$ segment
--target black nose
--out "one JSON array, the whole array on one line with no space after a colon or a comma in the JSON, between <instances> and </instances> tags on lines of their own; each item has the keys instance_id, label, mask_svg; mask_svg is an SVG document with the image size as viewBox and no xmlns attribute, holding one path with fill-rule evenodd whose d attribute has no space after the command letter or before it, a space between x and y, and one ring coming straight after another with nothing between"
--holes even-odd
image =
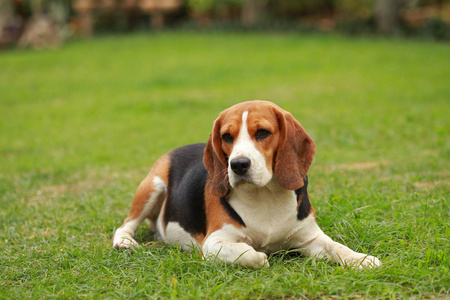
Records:
<instances>
[{"instance_id":1,"label":"black nose","mask_svg":"<svg viewBox=\"0 0 450 300\"><path fill-rule=\"evenodd\" d=\"M232 160L231 160L230 164L231 168L235 174L239 175L243 175L246 174L249 169L251 165L251 163L250 159L246 158L237 158Z\"/></svg>"}]
</instances>

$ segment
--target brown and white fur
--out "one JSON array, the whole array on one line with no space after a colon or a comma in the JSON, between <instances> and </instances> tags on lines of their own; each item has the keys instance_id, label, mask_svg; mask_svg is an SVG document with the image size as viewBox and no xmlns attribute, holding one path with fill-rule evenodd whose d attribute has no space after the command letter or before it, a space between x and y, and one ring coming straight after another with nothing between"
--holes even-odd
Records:
<instances>
[{"instance_id":1,"label":"brown and white fur","mask_svg":"<svg viewBox=\"0 0 450 300\"><path fill-rule=\"evenodd\" d=\"M251 267L269 266L267 254L284 249L295 249L319 258L327 258L337 263L362 268L382 265L376 257L356 252L328 237L318 226L314 210L310 203L307 191L308 180L307 173L316 150L314 142L301 125L290 113L267 101L250 101L238 104L222 112L215 122L207 144L197 144L181 147L160 157L140 185L132 202L130 214L121 227L116 230L113 240L114 248L125 249L139 245L133 238L137 228L146 218L159 238L169 244L176 244L188 250L196 247L200 249L204 258L212 258Z\"/></svg>"}]
</instances>

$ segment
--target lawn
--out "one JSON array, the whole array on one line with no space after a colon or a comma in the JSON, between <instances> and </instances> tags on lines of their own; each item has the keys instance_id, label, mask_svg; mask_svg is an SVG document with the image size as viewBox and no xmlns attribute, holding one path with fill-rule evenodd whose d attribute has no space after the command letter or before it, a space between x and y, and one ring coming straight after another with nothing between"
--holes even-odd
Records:
<instances>
[{"instance_id":1,"label":"lawn","mask_svg":"<svg viewBox=\"0 0 450 300\"><path fill-rule=\"evenodd\" d=\"M292 34L206 34L174 32L125 36L108 36L86 41L73 41L56 50L38 51L19 50L0 53L0 292L0 298L210 298L230 299L359 298L450 298L450 205L449 201L450 165L450 45L420 41L387 39L350 39L334 36L304 36ZM151 232L142 224L137 238L143 245L142 249L121 252L113 249L110 239L127 214L136 187L157 158L174 147L207 140L214 120L222 110L238 102L253 99L271 100L293 113L314 139L318 150L309 173L309 193L322 229L334 239L356 250L380 257L382 268L358 271L286 252L269 256L271 267L255 270L200 260L199 253L188 253L152 240Z\"/></svg>"}]
</instances>

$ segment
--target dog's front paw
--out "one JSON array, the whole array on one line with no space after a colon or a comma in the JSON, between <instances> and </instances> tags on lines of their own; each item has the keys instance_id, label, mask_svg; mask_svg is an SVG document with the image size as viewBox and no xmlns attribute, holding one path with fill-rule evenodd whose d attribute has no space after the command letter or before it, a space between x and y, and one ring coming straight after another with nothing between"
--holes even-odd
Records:
<instances>
[{"instance_id":1,"label":"dog's front paw","mask_svg":"<svg viewBox=\"0 0 450 300\"><path fill-rule=\"evenodd\" d=\"M359 262L359 268L373 268L381 266L381 261L377 258L373 256L367 255Z\"/></svg>"},{"instance_id":2,"label":"dog's front paw","mask_svg":"<svg viewBox=\"0 0 450 300\"><path fill-rule=\"evenodd\" d=\"M363 269L366 268L373 268L381 266L381 261L377 258L376 257L360 253L356 253L353 257L345 259L343 262L343 265L346 266Z\"/></svg>"},{"instance_id":3,"label":"dog's front paw","mask_svg":"<svg viewBox=\"0 0 450 300\"><path fill-rule=\"evenodd\" d=\"M132 238L123 236L125 237L115 237L113 243L113 247L118 250L129 249L133 247L135 248L139 248L139 244Z\"/></svg>"},{"instance_id":4,"label":"dog's front paw","mask_svg":"<svg viewBox=\"0 0 450 300\"><path fill-rule=\"evenodd\" d=\"M240 265L253 268L269 267L268 257L265 253L257 251L254 248L247 244L242 242L238 243L228 242L224 242L222 239L213 237L206 241L203 246L203 256L204 258L221 260L228 263Z\"/></svg>"},{"instance_id":5,"label":"dog's front paw","mask_svg":"<svg viewBox=\"0 0 450 300\"><path fill-rule=\"evenodd\" d=\"M262 252L254 251L255 252L243 254L246 255L245 259L239 260L239 264L240 263L247 266L252 268L269 267L270 265L268 261L268 255Z\"/></svg>"}]
</instances>

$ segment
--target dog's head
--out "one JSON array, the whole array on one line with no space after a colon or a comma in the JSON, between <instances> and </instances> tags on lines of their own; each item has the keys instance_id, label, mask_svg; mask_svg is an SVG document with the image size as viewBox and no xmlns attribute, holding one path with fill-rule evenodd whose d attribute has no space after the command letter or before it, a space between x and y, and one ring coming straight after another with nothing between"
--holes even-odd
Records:
<instances>
[{"instance_id":1,"label":"dog's head","mask_svg":"<svg viewBox=\"0 0 450 300\"><path fill-rule=\"evenodd\" d=\"M248 183L260 187L267 185L274 177L280 186L288 190L295 190L303 187L303 180L312 162L316 149L313 140L305 131L299 122L289 113L271 102L255 100L234 105L221 113L214 123L213 129L204 152L204 164L211 178L212 193L216 196L221 197L227 195L230 184L233 189L244 183Z\"/></svg>"}]
</instances>

